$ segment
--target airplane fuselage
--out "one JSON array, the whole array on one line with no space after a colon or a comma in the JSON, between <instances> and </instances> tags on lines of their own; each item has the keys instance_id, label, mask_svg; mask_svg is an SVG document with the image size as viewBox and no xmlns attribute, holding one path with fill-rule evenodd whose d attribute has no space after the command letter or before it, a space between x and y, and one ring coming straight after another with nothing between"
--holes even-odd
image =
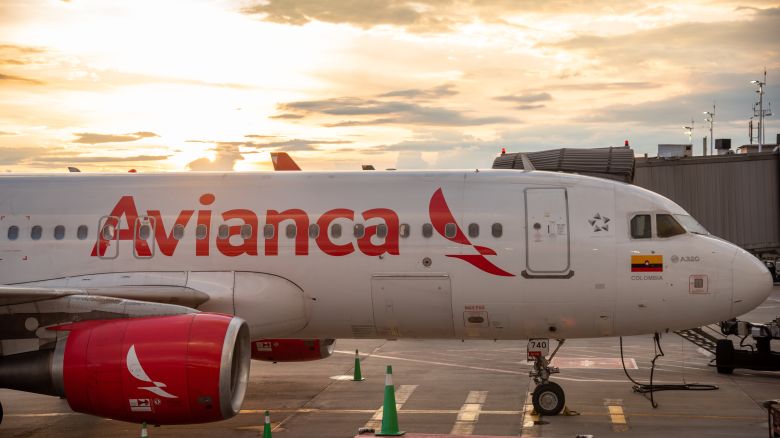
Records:
<instances>
[{"instance_id":1,"label":"airplane fuselage","mask_svg":"<svg viewBox=\"0 0 780 438\"><path fill-rule=\"evenodd\" d=\"M627 335L693 327L734 317L756 307L767 295L749 293L769 281L762 265L738 247L719 239L689 232L660 238L655 215L688 215L682 208L664 197L631 185L588 177L533 171L451 171L443 172L244 173L21 176L0 176L0 284L52 287L181 286L207 293L210 298L197 310L235 314L248 321L254 340L267 337L521 339L536 337L570 338ZM636 215L647 215L649 236L632 238L631 221Z\"/></svg>"}]
</instances>

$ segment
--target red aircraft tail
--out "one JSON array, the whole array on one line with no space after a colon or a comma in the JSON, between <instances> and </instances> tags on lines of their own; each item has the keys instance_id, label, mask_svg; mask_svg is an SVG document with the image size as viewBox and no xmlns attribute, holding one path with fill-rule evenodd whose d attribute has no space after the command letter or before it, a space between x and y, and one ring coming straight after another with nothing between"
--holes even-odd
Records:
<instances>
[{"instance_id":1,"label":"red aircraft tail","mask_svg":"<svg viewBox=\"0 0 780 438\"><path fill-rule=\"evenodd\" d=\"M289 155L285 152L271 152L271 156L273 165L275 171L301 171L301 169Z\"/></svg>"}]
</instances>

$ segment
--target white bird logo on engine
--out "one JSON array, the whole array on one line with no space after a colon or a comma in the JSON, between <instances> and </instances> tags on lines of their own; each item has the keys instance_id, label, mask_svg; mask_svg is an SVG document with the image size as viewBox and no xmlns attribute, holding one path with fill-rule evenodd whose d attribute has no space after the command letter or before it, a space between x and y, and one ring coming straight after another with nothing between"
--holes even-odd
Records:
<instances>
[{"instance_id":1,"label":"white bird logo on engine","mask_svg":"<svg viewBox=\"0 0 780 438\"><path fill-rule=\"evenodd\" d=\"M126 359L127 368L131 375L137 379L144 382L152 383L154 386L139 387L138 389L146 390L158 396L166 398L179 398L161 388L168 387L165 383L154 381L149 377L141 365L135 350L135 346L132 344L128 351Z\"/></svg>"}]
</instances>

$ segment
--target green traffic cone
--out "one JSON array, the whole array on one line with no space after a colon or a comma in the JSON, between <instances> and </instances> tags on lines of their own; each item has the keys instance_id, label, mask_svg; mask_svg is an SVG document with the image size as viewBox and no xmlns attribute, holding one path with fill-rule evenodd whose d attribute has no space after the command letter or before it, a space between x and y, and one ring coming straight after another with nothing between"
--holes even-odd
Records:
<instances>
[{"instance_id":1,"label":"green traffic cone","mask_svg":"<svg viewBox=\"0 0 780 438\"><path fill-rule=\"evenodd\" d=\"M148 438L148 434L146 421L142 423L141 433L140 437L143 438Z\"/></svg>"},{"instance_id":2,"label":"green traffic cone","mask_svg":"<svg viewBox=\"0 0 780 438\"><path fill-rule=\"evenodd\" d=\"M358 351L356 348L355 360L354 369L354 375L352 381L362 381L366 379L362 378L360 362Z\"/></svg>"},{"instance_id":3,"label":"green traffic cone","mask_svg":"<svg viewBox=\"0 0 780 438\"><path fill-rule=\"evenodd\" d=\"M269 410L265 412L264 426L262 438L272 438L271 426Z\"/></svg>"},{"instance_id":4,"label":"green traffic cone","mask_svg":"<svg viewBox=\"0 0 780 438\"><path fill-rule=\"evenodd\" d=\"M397 436L404 435L405 432L399 430L396 405L394 387L392 379L392 368L389 364L387 368L383 407L383 414L381 424L381 429L379 433L375 433L376 436Z\"/></svg>"}]
</instances>

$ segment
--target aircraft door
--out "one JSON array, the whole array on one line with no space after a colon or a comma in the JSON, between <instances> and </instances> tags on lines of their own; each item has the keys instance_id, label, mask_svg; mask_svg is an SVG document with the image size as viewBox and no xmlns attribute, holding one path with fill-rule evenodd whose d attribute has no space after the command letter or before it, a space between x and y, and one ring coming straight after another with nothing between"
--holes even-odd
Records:
<instances>
[{"instance_id":1,"label":"aircraft door","mask_svg":"<svg viewBox=\"0 0 780 438\"><path fill-rule=\"evenodd\" d=\"M449 275L443 274L419 275L415 274L372 275L372 293L374 320L377 334L390 338L402 337L451 338L454 334L452 303L452 295Z\"/></svg>"},{"instance_id":2,"label":"aircraft door","mask_svg":"<svg viewBox=\"0 0 780 438\"><path fill-rule=\"evenodd\" d=\"M567 189L563 188L529 188L525 190L526 232L526 270L521 273L527 278L569 278L574 274L570 269L570 244Z\"/></svg>"},{"instance_id":3,"label":"aircraft door","mask_svg":"<svg viewBox=\"0 0 780 438\"><path fill-rule=\"evenodd\" d=\"M118 249L120 229L120 222L118 217L112 216L104 216L99 220L98 234L95 249L99 257L103 259L112 259L118 257Z\"/></svg>"}]
</instances>

